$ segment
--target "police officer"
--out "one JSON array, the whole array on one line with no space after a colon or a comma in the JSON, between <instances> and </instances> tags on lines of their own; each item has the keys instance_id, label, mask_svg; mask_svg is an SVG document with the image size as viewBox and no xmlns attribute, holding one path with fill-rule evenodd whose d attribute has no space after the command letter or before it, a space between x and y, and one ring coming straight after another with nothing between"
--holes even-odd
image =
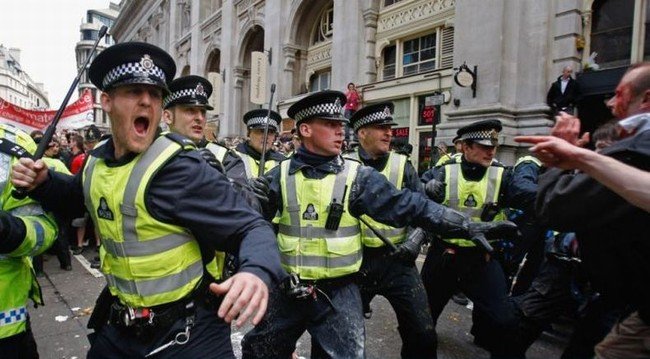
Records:
<instances>
[{"instance_id":1,"label":"police officer","mask_svg":"<svg viewBox=\"0 0 650 359\"><path fill-rule=\"evenodd\" d=\"M38 358L37 346L32 333L27 308L27 302L30 298L36 305L43 305L40 288L33 271L31 257L43 253L54 241L57 234L57 227L53 218L45 214L40 205L32 199L27 198L20 200L13 198L11 194L13 187L10 181L12 174L11 166L21 157L30 156L36 149L36 145L28 134L8 125L0 124L0 185L2 189L0 200L1 209L0 214L0 350L3 358Z\"/></svg>"},{"instance_id":2,"label":"police officer","mask_svg":"<svg viewBox=\"0 0 650 359\"><path fill-rule=\"evenodd\" d=\"M426 294L415 263L425 236L421 229L414 229L408 237L406 228L396 228L386 225L364 216L365 220L377 231L399 247L395 254L388 248L366 224L361 223L361 237L364 248L360 287L364 308L369 308L370 302L376 294L386 297L395 311L398 322L398 329L403 342L402 357L410 357L423 358L436 356L436 338L433 324L427 303ZM351 125L359 141L359 146L357 150L344 156L360 161L365 165L372 167L380 173L398 189L406 188L415 192L423 192L418 176L407 156L389 150L392 136L391 127L395 125L392 115L394 107L392 101L364 107L355 113L350 119Z\"/></svg>"},{"instance_id":3,"label":"police officer","mask_svg":"<svg viewBox=\"0 0 650 359\"><path fill-rule=\"evenodd\" d=\"M32 196L42 198L53 210L81 212L84 203L102 239L101 268L112 296L107 323L97 330L88 358L107 357L200 357L209 353L217 357L233 357L229 323L236 318L239 326L253 315L253 324L258 323L265 311L269 285L283 276L272 229L260 215L242 201L225 176L204 161L188 139L172 134L158 136L162 109L162 97L175 70L173 59L161 49L150 44L129 42L111 46L96 57L90 67L89 78L101 91L101 106L110 117L113 136L99 144L90 154L81 173L74 177L46 171L43 163L24 159L15 167L14 184L32 189ZM218 285L204 271L206 263L213 259L215 249L238 253L242 263L239 273Z\"/></svg>"},{"instance_id":4,"label":"police officer","mask_svg":"<svg viewBox=\"0 0 650 359\"><path fill-rule=\"evenodd\" d=\"M279 125L282 119L280 115L275 111L271 111L267 121L268 109L255 109L247 112L244 116L243 121L247 127L247 141L237 145L234 151L234 155L231 154L227 155L224 161L224 165L228 171L237 172L239 176L244 176L249 179L259 176L259 165L263 148L265 126L268 121L268 135L267 139L264 169L264 173L275 167L282 161L286 159L284 155L274 150L272 145L279 131ZM238 155L243 162L243 166L239 166L233 162Z\"/></svg>"},{"instance_id":5,"label":"police officer","mask_svg":"<svg viewBox=\"0 0 650 359\"><path fill-rule=\"evenodd\" d=\"M405 190L399 191L380 173L353 160L342 158L340 154L344 138L344 126L347 121L340 113L345 100L344 94L337 91L322 91L303 98L289 108L288 113L296 122L302 145L289 161L285 161L266 175L270 180L270 203L277 204L277 208L268 208L267 219L277 214L276 220L279 225L278 242L283 267L290 272L290 277L281 284L281 293L272 293L267 316L242 341L243 358L286 358L290 356L299 337L307 330L327 357L360 358L364 356L364 328L361 297L356 281L363 257L363 248L358 217L364 215L398 228L411 223L447 236L468 237L469 224L466 216L427 200L422 194Z\"/></svg>"},{"instance_id":6,"label":"police officer","mask_svg":"<svg viewBox=\"0 0 650 359\"><path fill-rule=\"evenodd\" d=\"M474 302L473 318L476 342L484 345L495 355L503 354L508 350L505 335L516 323L513 306L507 300L508 291L502 267L493 257L470 241L463 239L447 239L436 243L429 249L421 274L428 296L430 309L435 323L454 292L459 289ZM457 133L463 142L463 154L459 162L451 160L441 167L430 170L422 176L426 181L425 192L437 202L467 214L474 221L487 222L506 218L500 209L506 207L530 209L535 201L536 189L535 185L516 186L509 171L494 159L498 143L498 135L502 128L499 120L482 120L460 128Z\"/></svg>"},{"instance_id":7,"label":"police officer","mask_svg":"<svg viewBox=\"0 0 650 359\"><path fill-rule=\"evenodd\" d=\"M244 166L239 156L232 156L230 170L226 173L222 163L224 159L230 150L220 145L207 140L204 135L204 130L206 123L206 111L214 108L207 102L212 92L212 86L208 80L200 76L190 75L173 80L169 86L169 94L163 99L163 119L168 126L170 131L187 137L196 144L202 157L210 164L226 174L236 189L240 191L250 205L261 212L260 201L264 202L268 201L264 193L255 192L254 188L248 186L247 179L243 174L233 170L233 166ZM236 254L227 254L223 252L217 252L214 272L223 273L227 276L233 275L237 268Z\"/></svg>"},{"instance_id":8,"label":"police officer","mask_svg":"<svg viewBox=\"0 0 650 359\"><path fill-rule=\"evenodd\" d=\"M205 138L204 131L206 124L206 111L213 109L208 100L213 91L212 86L208 80L200 76L191 75L178 78L172 81L169 86L169 94L163 99L163 120L169 127L170 131L183 135L190 139L200 148L205 148L212 153L221 166L229 150L225 147L209 141Z\"/></svg>"}]
</instances>

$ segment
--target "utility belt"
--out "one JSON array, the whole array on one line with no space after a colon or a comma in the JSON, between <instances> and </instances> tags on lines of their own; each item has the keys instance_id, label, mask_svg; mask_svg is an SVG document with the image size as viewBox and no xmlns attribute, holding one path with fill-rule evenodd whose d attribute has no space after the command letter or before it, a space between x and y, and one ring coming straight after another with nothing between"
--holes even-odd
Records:
<instances>
[{"instance_id":1,"label":"utility belt","mask_svg":"<svg viewBox=\"0 0 650 359\"><path fill-rule=\"evenodd\" d=\"M309 280L300 279L298 275L292 272L286 279L281 282L279 288L285 296L292 299L305 300L310 298L317 300L319 294L323 296L329 303L334 308L333 304L329 296L333 290L350 284L355 282L357 278L357 274L353 274L331 279Z\"/></svg>"},{"instance_id":2,"label":"utility belt","mask_svg":"<svg viewBox=\"0 0 650 359\"><path fill-rule=\"evenodd\" d=\"M186 297L178 300L174 302L152 307L135 308L125 305L114 299L110 307L109 322L118 328L146 341L154 337L158 334L164 333L170 329L179 319L185 319L193 323L194 318L197 306L201 306L209 310L214 311L219 307L223 298L215 296L209 292L209 281L204 280L194 292Z\"/></svg>"}]
</instances>

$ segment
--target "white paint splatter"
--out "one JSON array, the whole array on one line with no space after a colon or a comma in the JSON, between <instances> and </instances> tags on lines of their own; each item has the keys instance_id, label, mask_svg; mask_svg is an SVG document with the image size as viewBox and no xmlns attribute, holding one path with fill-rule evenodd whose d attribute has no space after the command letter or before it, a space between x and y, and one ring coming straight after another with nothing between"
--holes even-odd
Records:
<instances>
[{"instance_id":1,"label":"white paint splatter","mask_svg":"<svg viewBox=\"0 0 650 359\"><path fill-rule=\"evenodd\" d=\"M62 322L67 321L68 317L69 316L56 316L55 319L57 322Z\"/></svg>"}]
</instances>

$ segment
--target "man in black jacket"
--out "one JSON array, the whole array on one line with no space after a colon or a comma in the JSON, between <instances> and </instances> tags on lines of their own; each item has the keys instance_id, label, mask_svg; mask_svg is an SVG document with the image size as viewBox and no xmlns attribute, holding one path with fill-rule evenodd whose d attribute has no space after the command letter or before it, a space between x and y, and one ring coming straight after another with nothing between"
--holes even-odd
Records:
<instances>
[{"instance_id":1,"label":"man in black jacket","mask_svg":"<svg viewBox=\"0 0 650 359\"><path fill-rule=\"evenodd\" d=\"M580 95L580 91L576 80L571 77L573 71L571 66L565 66L562 71L562 75L558 77L557 81L553 82L547 94L547 104L552 108L554 115L561 111L571 114L573 114L576 103Z\"/></svg>"},{"instance_id":2,"label":"man in black jacket","mask_svg":"<svg viewBox=\"0 0 650 359\"><path fill-rule=\"evenodd\" d=\"M650 213L634 206L586 173L563 170L567 161L561 154L545 150L539 152L540 159L549 165L560 167L549 171L540 177L537 210L540 219L554 230L575 232L580 245L584 265L594 286L605 294L621 299L637 310L614 327L612 331L595 349L597 357L649 357L650 353L647 343L650 336L650 289L647 284L650 280L650 243L647 235L650 231ZM650 170L650 62L634 65L626 72L616 89L616 95L607 103L614 115L620 119L621 140L601 152L631 166L646 171ZM565 114L559 117L552 134L574 144L579 142L578 137L580 123L577 118ZM527 142L540 142L529 138L523 138Z\"/></svg>"}]
</instances>

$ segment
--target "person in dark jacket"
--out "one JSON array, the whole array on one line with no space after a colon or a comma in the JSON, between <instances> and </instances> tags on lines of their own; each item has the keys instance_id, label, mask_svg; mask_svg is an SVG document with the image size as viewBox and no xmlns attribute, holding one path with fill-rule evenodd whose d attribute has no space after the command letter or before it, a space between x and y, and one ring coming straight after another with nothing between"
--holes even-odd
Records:
<instances>
[{"instance_id":1,"label":"person in dark jacket","mask_svg":"<svg viewBox=\"0 0 650 359\"><path fill-rule=\"evenodd\" d=\"M557 81L553 82L547 94L547 102L554 114L556 114L563 111L572 115L580 96L580 90L577 81L571 77L573 70L571 66L565 66L562 71L562 75L558 77Z\"/></svg>"},{"instance_id":2,"label":"person in dark jacket","mask_svg":"<svg viewBox=\"0 0 650 359\"><path fill-rule=\"evenodd\" d=\"M559 167L548 171L540 177L539 192L536 205L539 218L553 229L560 231L575 231L580 246L583 262L592 282L597 289L632 306L636 311L616 325L605 339L595 347L597 357L649 357L650 353L647 343L650 336L650 282L650 243L647 239L650 232L650 213L630 203L587 173L567 169L578 167L584 168L590 172L598 172L589 168L587 156L572 156L562 151L560 146L550 147L540 144L534 148L540 159L548 165ZM644 62L630 67L617 86L615 96L607 103L619 121L621 140L602 150L601 154L646 172L650 170L650 63ZM572 116L564 115L559 117L552 134L573 144L578 143L580 120ZM518 141L535 143L548 141L542 137L521 137Z\"/></svg>"}]
</instances>

